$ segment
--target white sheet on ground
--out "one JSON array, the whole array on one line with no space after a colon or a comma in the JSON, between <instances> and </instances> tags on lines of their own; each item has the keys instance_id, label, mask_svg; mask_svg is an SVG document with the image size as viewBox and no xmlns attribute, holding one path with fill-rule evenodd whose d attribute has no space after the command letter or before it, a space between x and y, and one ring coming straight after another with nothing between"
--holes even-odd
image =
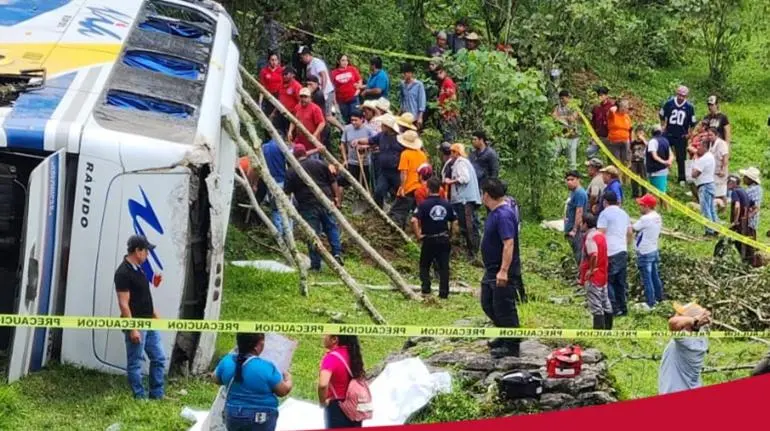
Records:
<instances>
[{"instance_id":1,"label":"white sheet on ground","mask_svg":"<svg viewBox=\"0 0 770 431\"><path fill-rule=\"evenodd\" d=\"M548 229L555 230L561 232L563 232L564 228L564 221L563 219L559 219L557 220L543 220L541 223L541 227Z\"/></svg>"},{"instance_id":2,"label":"white sheet on ground","mask_svg":"<svg viewBox=\"0 0 770 431\"><path fill-rule=\"evenodd\" d=\"M413 414L421 409L437 394L451 392L451 375L446 372L431 373L419 358L410 358L388 364L383 371L370 385L374 407L374 418L363 423L365 427L404 424ZM288 397L279 408L277 431L324 429L324 419L323 410L314 402L303 401ZM192 427L189 431L209 431L211 425L207 422L215 415L222 415L212 407L212 413Z\"/></svg>"},{"instance_id":3,"label":"white sheet on ground","mask_svg":"<svg viewBox=\"0 0 770 431\"><path fill-rule=\"evenodd\" d=\"M269 271L273 272L286 273L290 273L295 271L295 269L284 264L273 260L254 260L252 261L231 261L231 264L238 267L247 267Z\"/></svg>"}]
</instances>

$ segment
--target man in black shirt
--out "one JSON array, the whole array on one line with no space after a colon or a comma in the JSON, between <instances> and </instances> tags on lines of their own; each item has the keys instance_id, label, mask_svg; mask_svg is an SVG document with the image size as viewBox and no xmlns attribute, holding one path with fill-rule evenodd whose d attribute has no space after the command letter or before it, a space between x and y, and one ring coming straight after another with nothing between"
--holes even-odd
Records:
<instances>
[{"instance_id":1,"label":"man in black shirt","mask_svg":"<svg viewBox=\"0 0 770 431\"><path fill-rule=\"evenodd\" d=\"M142 266L146 261L151 250L155 248L144 236L134 235L129 238L127 244L127 254L122 262L115 272L114 281L118 299L118 303L122 318L159 318L154 308L152 296L150 290L150 281ZM142 399L146 397L141 374L144 352L150 360L149 386L149 395L150 399L162 399L164 395L164 372L166 359L159 332L152 330L141 331L135 329L125 332L127 359L126 367L128 380L135 398ZM158 287L162 281L160 274L155 274L152 281L154 286Z\"/></svg>"},{"instance_id":2,"label":"man in black shirt","mask_svg":"<svg viewBox=\"0 0 770 431\"><path fill-rule=\"evenodd\" d=\"M472 135L472 145L474 149L469 155L469 159L473 165L477 176L479 186L481 186L489 179L497 178L499 173L499 159L497 154L493 148L489 147L487 138L485 132L481 131L475 131Z\"/></svg>"},{"instance_id":3,"label":"man in black shirt","mask_svg":"<svg viewBox=\"0 0 770 431\"><path fill-rule=\"evenodd\" d=\"M450 236L450 224L456 220L456 216L449 202L439 196L441 185L441 180L432 176L427 182L429 197L415 209L411 222L416 236L422 243L419 265L423 296L431 295L431 276L430 271L431 265L435 261L439 276L439 297L447 300L449 293L449 266L451 249Z\"/></svg>"},{"instance_id":4,"label":"man in black shirt","mask_svg":"<svg viewBox=\"0 0 770 431\"><path fill-rule=\"evenodd\" d=\"M294 170L290 169L287 173L285 188L286 194L294 194L297 209L300 214L313 228L317 235L324 231L330 244L332 253L337 261L342 265L340 236L338 227L333 214L318 201L310 188L298 175ZM327 197L334 202L338 208L341 204L341 191L337 183L336 177L325 163L317 159L308 158L304 145L295 144L293 148L294 156L298 159L301 166ZM307 242L311 263L311 270L320 271L321 265L321 257L311 242Z\"/></svg>"}]
</instances>

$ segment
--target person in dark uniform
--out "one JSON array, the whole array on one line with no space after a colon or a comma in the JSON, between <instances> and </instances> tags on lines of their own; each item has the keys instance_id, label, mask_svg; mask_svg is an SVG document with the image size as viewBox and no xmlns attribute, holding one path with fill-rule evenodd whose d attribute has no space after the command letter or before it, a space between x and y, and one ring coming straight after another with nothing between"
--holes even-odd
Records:
<instances>
[{"instance_id":1,"label":"person in dark uniform","mask_svg":"<svg viewBox=\"0 0 770 431\"><path fill-rule=\"evenodd\" d=\"M150 252L156 247L143 236L135 235L129 238L127 242L127 253L119 267L115 270L114 278L121 318L137 318L156 319L160 317L154 307L150 287L150 281L157 288L163 279L159 273L154 274L151 281L142 266L146 262ZM136 399L146 399L141 373L145 352L150 360L149 381L149 398L154 399L162 399L164 395L164 374L166 358L158 331L133 329L125 331L125 339L127 358L126 370L129 384Z\"/></svg>"}]
</instances>

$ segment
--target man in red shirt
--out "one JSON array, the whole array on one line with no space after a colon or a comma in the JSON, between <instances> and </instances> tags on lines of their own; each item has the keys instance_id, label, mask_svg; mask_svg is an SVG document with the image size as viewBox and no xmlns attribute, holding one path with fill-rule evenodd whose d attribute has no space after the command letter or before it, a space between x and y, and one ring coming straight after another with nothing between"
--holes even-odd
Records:
<instances>
[{"instance_id":1,"label":"man in red shirt","mask_svg":"<svg viewBox=\"0 0 770 431\"><path fill-rule=\"evenodd\" d=\"M313 134L316 139L320 141L322 132L326 124L323 112L320 107L311 101L311 90L306 87L299 90L300 102L294 109L294 116ZM306 155L310 156L320 151L305 135L295 128L293 122L289 127L287 138L297 144L301 144L308 150Z\"/></svg>"},{"instance_id":2,"label":"man in red shirt","mask_svg":"<svg viewBox=\"0 0 770 431\"><path fill-rule=\"evenodd\" d=\"M602 86L597 89L597 93L599 98L600 103L592 108L592 115L591 124L596 133L605 145L609 144L608 136L609 132L608 124L608 120L610 109L614 106L614 102L608 96L609 91L607 87ZM598 144L593 142L591 146L588 150L588 157L590 158L599 151Z\"/></svg>"},{"instance_id":3,"label":"man in red shirt","mask_svg":"<svg viewBox=\"0 0 770 431\"><path fill-rule=\"evenodd\" d=\"M608 259L607 242L605 234L596 229L597 219L593 214L588 213L583 216L583 229L585 237L580 268L580 278L579 283L586 288L586 297L589 310L593 316L593 329L601 330L606 329L612 329L613 321L613 312L608 293Z\"/></svg>"},{"instance_id":4,"label":"man in red shirt","mask_svg":"<svg viewBox=\"0 0 770 431\"><path fill-rule=\"evenodd\" d=\"M454 142L457 134L458 122L457 88L455 83L447 73L443 66L438 65L435 70L440 91L438 97L438 106L440 115L439 120L439 129L442 133L444 141L450 142Z\"/></svg>"},{"instance_id":5,"label":"man in red shirt","mask_svg":"<svg viewBox=\"0 0 770 431\"><path fill-rule=\"evenodd\" d=\"M303 86L295 79L296 72L292 67L288 66L283 71L283 84L279 91L278 98L280 102L289 112L293 112L300 100L299 93ZM276 110L272 113L271 117L276 128L284 134L289 130L289 121Z\"/></svg>"}]
</instances>

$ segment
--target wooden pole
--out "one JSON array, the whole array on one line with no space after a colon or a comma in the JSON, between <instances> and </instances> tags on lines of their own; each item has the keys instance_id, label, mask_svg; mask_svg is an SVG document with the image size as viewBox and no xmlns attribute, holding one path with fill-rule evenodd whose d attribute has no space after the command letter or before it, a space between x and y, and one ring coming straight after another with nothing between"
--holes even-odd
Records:
<instances>
[{"instance_id":1,"label":"wooden pole","mask_svg":"<svg viewBox=\"0 0 770 431\"><path fill-rule=\"evenodd\" d=\"M316 184L294 156L292 151L285 142L263 111L255 104L256 109L252 108L262 126L268 131L285 156L287 161L297 175L308 187L319 202L326 210L332 213L341 227L389 277L397 288L408 298L418 301L422 300L421 296L411 290L399 272L394 269L390 263L379 254L354 228L335 205ZM246 99L254 100L245 91L241 91L242 96Z\"/></svg>"},{"instance_id":2,"label":"wooden pole","mask_svg":"<svg viewBox=\"0 0 770 431\"><path fill-rule=\"evenodd\" d=\"M337 169L369 205L375 212L390 228L401 236L405 243L410 244L413 242L409 235L392 220L383 209L378 206L371 196L358 181L315 137L295 116L291 113L271 94L242 66L239 67L242 74L260 93L265 98L282 114L319 149L319 153L330 163L336 167ZM240 87L239 92L251 110L255 112L261 109L248 94Z\"/></svg>"},{"instance_id":3,"label":"wooden pole","mask_svg":"<svg viewBox=\"0 0 770 431\"><path fill-rule=\"evenodd\" d=\"M278 245L282 255L287 262L293 265L297 263L293 256L289 251L286 243L277 229L267 215L258 204L250 183L248 181L245 173L239 165L238 169L241 175L236 175L235 179L246 191L252 208L265 226L270 234Z\"/></svg>"},{"instance_id":4,"label":"wooden pole","mask_svg":"<svg viewBox=\"0 0 770 431\"><path fill-rule=\"evenodd\" d=\"M255 152L241 136L237 134L235 126L231 120L224 118L223 127L230 137L247 156L260 177L265 183L273 197L277 199L277 203L284 207L289 216L294 220L296 225L313 244L324 260L348 287L377 324L387 324L386 320L377 310L365 294L363 290L344 268L336 260L324 246L321 240L310 225L302 218L284 192L271 176L265 167L261 165Z\"/></svg>"},{"instance_id":5,"label":"wooden pole","mask_svg":"<svg viewBox=\"0 0 770 431\"><path fill-rule=\"evenodd\" d=\"M288 250L292 256L300 275L300 291L303 296L307 296L308 292L307 277L307 269L303 264L302 260L295 241L289 218L284 208L280 205L276 204L281 218L283 237ZM245 125L255 153L262 167L267 167L267 162L261 149L262 141L259 137L254 126L252 117L247 113L242 105L239 102L236 106L237 112L241 120Z\"/></svg>"}]
</instances>

